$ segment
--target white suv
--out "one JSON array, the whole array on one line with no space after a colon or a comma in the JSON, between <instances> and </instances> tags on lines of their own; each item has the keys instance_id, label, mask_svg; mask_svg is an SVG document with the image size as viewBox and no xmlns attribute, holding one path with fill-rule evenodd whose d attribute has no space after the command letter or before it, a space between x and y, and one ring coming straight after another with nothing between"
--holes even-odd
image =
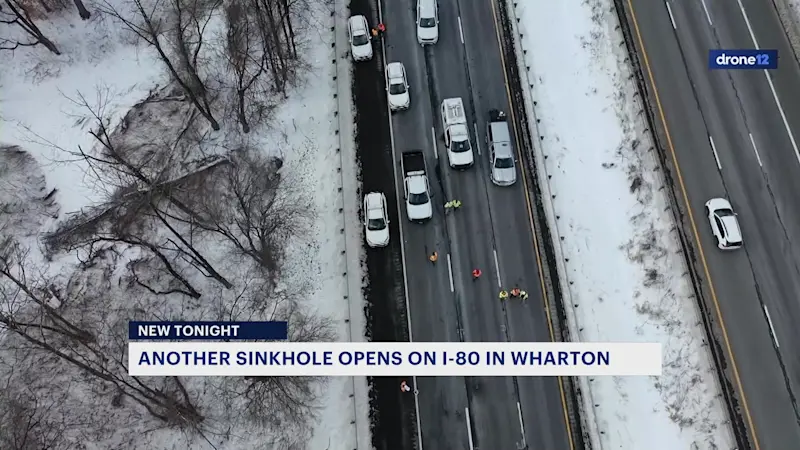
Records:
<instances>
[{"instance_id":1,"label":"white suv","mask_svg":"<svg viewBox=\"0 0 800 450\"><path fill-rule=\"evenodd\" d=\"M438 5L437 0L417 0L417 16L416 21L418 42L421 46L436 44L439 38L438 27L439 22L438 13Z\"/></svg>"},{"instance_id":2,"label":"white suv","mask_svg":"<svg viewBox=\"0 0 800 450\"><path fill-rule=\"evenodd\" d=\"M373 56L373 52L371 40L370 31L366 17L362 15L351 16L348 22L348 35L351 48L351 53L354 61L358 62L371 60Z\"/></svg>"},{"instance_id":3,"label":"white suv","mask_svg":"<svg viewBox=\"0 0 800 450\"><path fill-rule=\"evenodd\" d=\"M712 231L716 240L719 248L725 250L736 249L742 247L743 243L742 235L737 216L728 200L721 198L715 198L706 202L705 207Z\"/></svg>"}]
</instances>

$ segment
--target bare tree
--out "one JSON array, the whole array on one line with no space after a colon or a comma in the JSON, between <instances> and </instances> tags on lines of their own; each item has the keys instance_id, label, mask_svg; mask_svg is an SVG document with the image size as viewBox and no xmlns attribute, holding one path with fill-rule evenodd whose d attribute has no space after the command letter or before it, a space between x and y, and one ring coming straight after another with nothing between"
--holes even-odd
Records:
<instances>
[{"instance_id":1,"label":"bare tree","mask_svg":"<svg viewBox=\"0 0 800 450\"><path fill-rule=\"evenodd\" d=\"M237 116L244 133L249 133L250 127L247 117L247 93L267 70L267 54L264 50L263 45L259 45L257 24L253 20L248 13L247 4L239 1L234 1L226 7L227 36L226 43L227 56L236 80Z\"/></svg>"},{"instance_id":2,"label":"bare tree","mask_svg":"<svg viewBox=\"0 0 800 450\"><path fill-rule=\"evenodd\" d=\"M308 437L310 426L320 407L317 387L325 381L315 377L245 377L220 379L217 383L226 413L233 421L244 421L272 431L268 437L276 448L295 448L290 444L299 445ZM226 302L216 316L218 320L250 320L256 316L261 320L289 321L289 340L295 342L329 342L336 338L331 320L312 313L302 307L298 299L302 297L303 290L276 291L270 282L258 277L258 271L244 275L244 285L233 301Z\"/></svg>"},{"instance_id":3,"label":"bare tree","mask_svg":"<svg viewBox=\"0 0 800 450\"><path fill-rule=\"evenodd\" d=\"M213 8L201 8L198 1L186 8L183 2L188 0L171 0L171 9L165 14L172 14L172 20L168 21L171 25L165 25L161 0L156 0L152 7L146 6L142 0L132 0L136 17L129 17L119 11L107 1L103 2L102 11L119 20L125 27L154 48L172 76L201 114L209 123L214 131L218 131L220 126L213 114L209 92L198 73L198 59L203 43L205 27L213 16ZM177 60L170 56L164 41L171 35L175 41L174 46L178 53Z\"/></svg>"},{"instance_id":4,"label":"bare tree","mask_svg":"<svg viewBox=\"0 0 800 450\"><path fill-rule=\"evenodd\" d=\"M63 312L83 314L92 313L84 308L69 309L56 294L65 290L39 274L29 276L30 262L27 258L28 250L7 239L0 251L0 298L5 304L0 313L0 326L38 351L54 356L80 370L96 381L109 384L117 390L120 396L131 399L143 407L153 416L166 423L196 425L204 419L180 380L176 378L145 380L127 375L127 336L118 332L121 326L107 327L95 317L77 324ZM100 295L108 294L100 289Z\"/></svg>"},{"instance_id":5,"label":"bare tree","mask_svg":"<svg viewBox=\"0 0 800 450\"><path fill-rule=\"evenodd\" d=\"M27 350L13 352L3 349L14 359L5 364L5 382L0 388L0 448L11 450L66 450L71 447L65 436L67 431L81 425L81 419L58 408L65 402L70 389L61 382L57 390L48 390L46 396L37 390L31 378L41 374L39 361L35 361Z\"/></svg>"},{"instance_id":6,"label":"bare tree","mask_svg":"<svg viewBox=\"0 0 800 450\"><path fill-rule=\"evenodd\" d=\"M303 197L288 183L284 183L278 171L282 163L277 159L267 157L254 149L243 148L231 156L230 163L213 174L215 182L191 185L192 198L185 199L191 209L197 213L192 219L196 226L224 237L242 254L251 258L265 270L268 278L274 282L280 274L287 240L301 236L309 230L309 224L313 222L313 210Z\"/></svg>"},{"instance_id":7,"label":"bare tree","mask_svg":"<svg viewBox=\"0 0 800 450\"><path fill-rule=\"evenodd\" d=\"M250 0L251 12L255 15L258 25L263 51L267 58L271 72L274 90L285 94L287 84L293 73L293 63L297 56L293 29L291 23L291 4L286 0Z\"/></svg>"},{"instance_id":8,"label":"bare tree","mask_svg":"<svg viewBox=\"0 0 800 450\"><path fill-rule=\"evenodd\" d=\"M0 50L13 50L19 47L42 45L56 55L62 54L53 41L46 37L37 25L32 16L29 6L17 0L2 0L6 5L0 5L0 23L8 25L15 25L27 35L28 39L24 41L5 39L0 39Z\"/></svg>"},{"instance_id":9,"label":"bare tree","mask_svg":"<svg viewBox=\"0 0 800 450\"><path fill-rule=\"evenodd\" d=\"M172 190L179 185L183 177L176 177L171 170L169 158L169 147L148 153L148 158L136 159L136 151L124 145L118 146L114 134L109 128L109 120L104 115L104 100L99 107L91 107L83 95L79 95L77 103L86 108L98 126L89 132L101 146L102 151L98 154L86 152L80 146L76 155L85 161L94 175L105 184L118 187L108 209L113 225L108 233L98 236L90 235L78 245L84 246L93 244L99 239L146 247L169 268L168 260L159 250L176 251L206 276L214 279L227 288L233 285L212 264L192 242L192 236L187 236L169 221L172 216L170 205L190 216L194 213L172 194ZM166 239L167 246L148 239L151 230L137 228L142 225L142 219L150 217L160 223L173 236ZM185 287L188 294L195 297L198 293L189 283L170 270ZM224 163L225 159L216 159L202 167L209 170ZM60 240L64 236L53 236L52 243Z\"/></svg>"}]
</instances>

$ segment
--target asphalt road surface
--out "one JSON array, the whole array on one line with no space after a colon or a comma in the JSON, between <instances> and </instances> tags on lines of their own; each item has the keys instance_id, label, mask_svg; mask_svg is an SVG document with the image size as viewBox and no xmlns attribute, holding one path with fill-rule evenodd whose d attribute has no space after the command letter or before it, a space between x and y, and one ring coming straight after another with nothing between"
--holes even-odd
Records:
<instances>
[{"instance_id":1,"label":"asphalt road surface","mask_svg":"<svg viewBox=\"0 0 800 450\"><path fill-rule=\"evenodd\" d=\"M411 87L411 110L394 114L392 120L397 193L403 192L399 160L403 150L422 149L426 154L434 203L434 218L424 225L408 223L404 203L400 207L412 335L415 341L550 341L549 331L522 179L512 188L499 188L490 183L488 157L485 148L485 129L489 108L509 109L491 4L487 1L439 0L439 43L423 49L416 41L415 0L394 0L381 3L387 27L386 46L388 62L404 62ZM572 449L559 384L556 378L439 378L417 378L422 447L429 449L514 449L525 440L531 449ZM471 125L476 165L460 173L448 167L439 114L442 99L461 96ZM502 305L497 292L515 286L528 290L530 297L525 305L519 299ZM452 198L463 201L461 209L445 215L443 204ZM471 280L471 270L479 267L484 274L478 281ZM439 252L440 260L434 265L426 258L434 250Z\"/></svg>"},{"instance_id":2,"label":"asphalt road surface","mask_svg":"<svg viewBox=\"0 0 800 450\"><path fill-rule=\"evenodd\" d=\"M800 441L800 427L793 393L800 387L800 327L800 274L798 270L800 235L800 158L790 133L800 129L800 105L796 100L800 71L770 0L740 0L724 0L650 2L645 0L631 0L647 59L654 81L666 126L683 181L702 250L701 263L707 267L713 300L718 309L725 334L722 344L735 368L731 382L740 395L742 417L756 449L795 449ZM753 36L761 49L779 49L779 69L766 76L764 70L711 71L708 67L708 49L756 48ZM724 252L716 248L703 205L711 197L728 197L738 213L745 243L744 250Z\"/></svg>"}]
</instances>

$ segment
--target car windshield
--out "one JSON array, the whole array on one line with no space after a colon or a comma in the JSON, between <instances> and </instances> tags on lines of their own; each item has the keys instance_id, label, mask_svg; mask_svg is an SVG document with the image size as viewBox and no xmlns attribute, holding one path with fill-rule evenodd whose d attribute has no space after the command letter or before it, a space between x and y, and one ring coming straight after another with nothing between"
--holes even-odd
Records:
<instances>
[{"instance_id":1,"label":"car windshield","mask_svg":"<svg viewBox=\"0 0 800 450\"><path fill-rule=\"evenodd\" d=\"M735 215L733 211L729 209L718 209L717 211L716 209L716 214L721 218Z\"/></svg>"},{"instance_id":2,"label":"car windshield","mask_svg":"<svg viewBox=\"0 0 800 450\"><path fill-rule=\"evenodd\" d=\"M513 158L497 158L495 161L495 168L502 169L514 168L514 162Z\"/></svg>"},{"instance_id":3,"label":"car windshield","mask_svg":"<svg viewBox=\"0 0 800 450\"><path fill-rule=\"evenodd\" d=\"M368 224L367 226L369 230L373 231L377 231L382 230L386 228L386 224L383 218L374 218L368 220Z\"/></svg>"},{"instance_id":4,"label":"car windshield","mask_svg":"<svg viewBox=\"0 0 800 450\"><path fill-rule=\"evenodd\" d=\"M404 94L406 91L405 85L401 83L397 83L395 84L390 84L389 91L391 95L395 95Z\"/></svg>"},{"instance_id":5,"label":"car windshield","mask_svg":"<svg viewBox=\"0 0 800 450\"><path fill-rule=\"evenodd\" d=\"M409 196L409 200L408 200L411 205L422 205L427 204L429 200L428 198L428 194L425 192L421 193L416 193L418 194L411 193Z\"/></svg>"},{"instance_id":6,"label":"car windshield","mask_svg":"<svg viewBox=\"0 0 800 450\"><path fill-rule=\"evenodd\" d=\"M434 18L420 18L419 25L420 27L425 28L431 28L435 26L436 22Z\"/></svg>"},{"instance_id":7,"label":"car windshield","mask_svg":"<svg viewBox=\"0 0 800 450\"><path fill-rule=\"evenodd\" d=\"M470 151L470 148L469 141L465 140L466 141L453 141L452 146L452 151L457 153Z\"/></svg>"},{"instance_id":8,"label":"car windshield","mask_svg":"<svg viewBox=\"0 0 800 450\"><path fill-rule=\"evenodd\" d=\"M368 44L369 41L367 35L355 35L353 38L353 45L360 46Z\"/></svg>"}]
</instances>

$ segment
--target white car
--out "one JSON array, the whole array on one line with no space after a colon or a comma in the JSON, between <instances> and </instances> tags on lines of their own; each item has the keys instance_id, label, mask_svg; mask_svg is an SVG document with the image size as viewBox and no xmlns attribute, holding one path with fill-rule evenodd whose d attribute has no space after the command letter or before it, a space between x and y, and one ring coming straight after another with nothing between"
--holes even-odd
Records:
<instances>
[{"instance_id":1,"label":"white car","mask_svg":"<svg viewBox=\"0 0 800 450\"><path fill-rule=\"evenodd\" d=\"M712 231L717 241L718 248L725 250L736 249L742 247L743 243L742 235L737 216L728 200L721 198L715 198L706 202L705 207Z\"/></svg>"},{"instance_id":2,"label":"white car","mask_svg":"<svg viewBox=\"0 0 800 450\"><path fill-rule=\"evenodd\" d=\"M362 15L357 15L349 18L348 23L348 36L351 48L351 54L355 62L367 61L373 58L373 52L370 31L366 17Z\"/></svg>"},{"instance_id":3,"label":"white car","mask_svg":"<svg viewBox=\"0 0 800 450\"><path fill-rule=\"evenodd\" d=\"M385 247L389 242L389 225L385 194L378 192L371 192L366 195L364 199L364 220L366 240L370 247Z\"/></svg>"},{"instance_id":4,"label":"white car","mask_svg":"<svg viewBox=\"0 0 800 450\"><path fill-rule=\"evenodd\" d=\"M438 5L437 0L417 0L417 16L416 21L418 42L421 46L436 44L439 38L438 27L439 22L438 13Z\"/></svg>"},{"instance_id":5,"label":"white car","mask_svg":"<svg viewBox=\"0 0 800 450\"><path fill-rule=\"evenodd\" d=\"M417 222L422 223L432 218L433 210L426 177L423 175L406 178L405 182L405 194L408 219L412 222Z\"/></svg>"},{"instance_id":6,"label":"white car","mask_svg":"<svg viewBox=\"0 0 800 450\"><path fill-rule=\"evenodd\" d=\"M390 108L393 111L409 109L410 103L410 99L409 88L404 67L401 62L392 62L387 65L386 70L388 81L388 100Z\"/></svg>"}]
</instances>

